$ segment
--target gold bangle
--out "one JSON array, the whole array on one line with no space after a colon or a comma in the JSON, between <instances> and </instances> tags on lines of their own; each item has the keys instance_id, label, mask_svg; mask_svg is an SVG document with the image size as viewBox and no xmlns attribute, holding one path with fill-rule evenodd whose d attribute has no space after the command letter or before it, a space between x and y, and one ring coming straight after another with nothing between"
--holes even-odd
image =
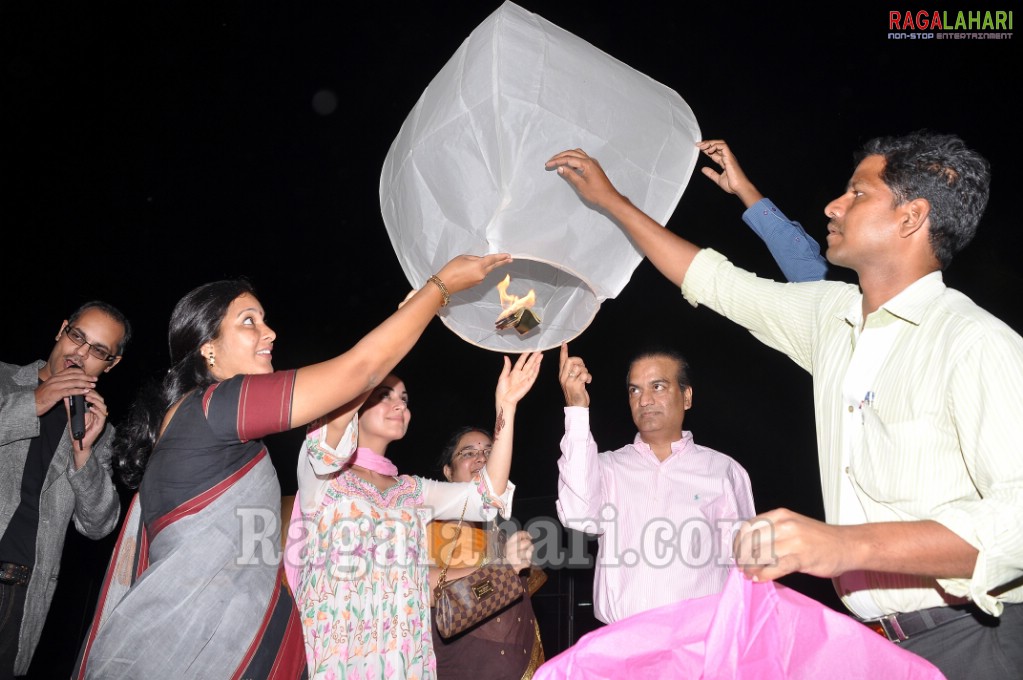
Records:
<instances>
[{"instance_id":1,"label":"gold bangle","mask_svg":"<svg viewBox=\"0 0 1023 680\"><path fill-rule=\"evenodd\" d=\"M442 297L442 301L441 308L446 307L450 302L450 294L446 286L440 278L436 275L431 275L427 281L434 283L440 290Z\"/></svg>"}]
</instances>

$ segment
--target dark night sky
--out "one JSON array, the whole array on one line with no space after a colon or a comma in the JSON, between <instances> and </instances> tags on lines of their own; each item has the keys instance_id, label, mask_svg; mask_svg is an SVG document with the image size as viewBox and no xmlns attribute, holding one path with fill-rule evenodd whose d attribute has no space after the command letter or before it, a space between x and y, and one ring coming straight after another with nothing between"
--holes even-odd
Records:
<instances>
[{"instance_id":1,"label":"dark night sky","mask_svg":"<svg viewBox=\"0 0 1023 680\"><path fill-rule=\"evenodd\" d=\"M263 3L202 3L187 9L171 3L3 3L0 7L0 210L5 246L3 361L20 363L44 357L65 314L86 299L101 298L120 306L136 324L136 340L122 365L99 384L115 415L124 414L139 382L166 369L166 323L174 301L198 283L243 274L253 279L278 337L275 366L295 367L342 352L391 311L409 289L383 228L377 191L383 157L421 92L464 39L499 3L421 2L413 4ZM1014 41L889 41L887 4L758 3L751 10L724 2L523 1L522 5L679 92L692 107L705 137L728 139L753 182L818 239L825 234L824 204L842 190L852 169L852 152L869 137L923 128L958 133L992 161L992 197L978 237L947 271L945 280L1021 331L1019 229L1008 210L1020 183L1018 109L1007 102L1018 85ZM749 469L759 509L787 506L815 516L821 513L809 376L709 310L694 309L645 261L618 299L606 301L591 327L572 346L593 371L594 433L602 448L616 448L634 436L623 383L628 355L648 340L676 345L695 366L695 406L685 421L700 443L729 453ZM471 346L435 321L398 371L409 386L414 416L409 436L391 452L404 471L428 473L446 433L465 422L490 423L499 355ZM520 409L514 470L521 499L553 496L562 419L556 353L549 353L539 383ZM741 203L695 175L668 227L765 275L781 277L765 248L740 222ZM295 433L269 442L286 492L294 488ZM312 100L326 90L340 102L329 116L316 112Z\"/></svg>"}]
</instances>

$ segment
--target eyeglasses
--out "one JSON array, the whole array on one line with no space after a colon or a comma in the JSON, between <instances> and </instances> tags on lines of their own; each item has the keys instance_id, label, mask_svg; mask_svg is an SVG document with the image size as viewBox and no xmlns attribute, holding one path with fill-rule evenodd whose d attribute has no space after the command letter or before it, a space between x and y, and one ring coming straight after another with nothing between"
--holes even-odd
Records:
<instances>
[{"instance_id":1,"label":"eyeglasses","mask_svg":"<svg viewBox=\"0 0 1023 680\"><path fill-rule=\"evenodd\" d=\"M110 362L117 358L117 355L111 354L102 346L98 346L89 342L84 334L80 331L68 325L64 327L64 332L71 341L77 346L88 345L90 355L102 361Z\"/></svg>"},{"instance_id":2,"label":"eyeglasses","mask_svg":"<svg viewBox=\"0 0 1023 680\"><path fill-rule=\"evenodd\" d=\"M492 448L488 447L481 449L470 446L462 448L454 454L454 459L459 461L473 459L481 455L483 456L484 460L488 460L491 453Z\"/></svg>"}]
</instances>

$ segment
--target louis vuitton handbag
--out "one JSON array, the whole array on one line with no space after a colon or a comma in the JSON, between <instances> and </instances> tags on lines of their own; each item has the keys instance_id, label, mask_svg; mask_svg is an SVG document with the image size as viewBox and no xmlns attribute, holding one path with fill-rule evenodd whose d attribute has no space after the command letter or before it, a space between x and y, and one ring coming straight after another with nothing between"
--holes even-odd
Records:
<instances>
[{"instance_id":1,"label":"louis vuitton handbag","mask_svg":"<svg viewBox=\"0 0 1023 680\"><path fill-rule=\"evenodd\" d=\"M452 542L452 548L434 591L435 601L434 607L435 621L439 634L446 638L454 636L484 621L522 597L526 592L523 580L511 566L506 564L484 564L472 573L462 578L447 582L446 577L457 540ZM460 534L468 499L467 498L456 531Z\"/></svg>"}]
</instances>

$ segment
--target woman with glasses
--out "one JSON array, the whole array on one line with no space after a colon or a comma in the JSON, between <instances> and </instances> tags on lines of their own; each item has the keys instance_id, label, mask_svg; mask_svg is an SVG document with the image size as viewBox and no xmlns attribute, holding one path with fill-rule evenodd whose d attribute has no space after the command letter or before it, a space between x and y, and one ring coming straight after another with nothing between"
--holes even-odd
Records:
<instances>
[{"instance_id":1,"label":"woman with glasses","mask_svg":"<svg viewBox=\"0 0 1023 680\"><path fill-rule=\"evenodd\" d=\"M120 473L127 484L140 489L128 512L100 597L93 625L83 645L76 678L299 678L307 675L298 613L280 570L279 539L281 495L276 473L260 438L306 424L346 404L373 387L408 352L450 294L479 283L492 269L511 260L506 254L481 257L460 256L449 263L397 311L347 352L323 362L288 371L274 372L271 355L276 337L250 285L244 281L221 281L200 286L178 301L168 325L171 366L161 383L139 394L127 425L119 430L115 448Z\"/></svg>"},{"instance_id":2,"label":"woman with glasses","mask_svg":"<svg viewBox=\"0 0 1023 680\"><path fill-rule=\"evenodd\" d=\"M304 630L310 678L436 678L430 626L430 588L426 525L434 518L480 520L498 513L510 514L514 485L509 482L515 408L536 381L542 354L522 354L513 365L506 356L495 394L497 421L489 462L481 460L473 475L458 483L439 482L399 473L386 456L387 445L404 437L411 416L404 382L391 375L372 391L354 419L351 405L310 426L299 462L299 491L295 506L303 521L302 529L292 525L285 559L295 570L290 575ZM521 550L514 565L521 568L527 565L530 553Z\"/></svg>"},{"instance_id":3,"label":"woman with glasses","mask_svg":"<svg viewBox=\"0 0 1023 680\"><path fill-rule=\"evenodd\" d=\"M529 587L521 600L474 627L454 637L445 639L433 628L433 645L437 660L437 677L441 680L528 680L544 659L543 648L529 595L535 588ZM484 564L505 555L510 563L528 567L532 550L532 542L527 531L518 531L505 541L504 532L498 531L495 521L475 522L435 521L429 525L431 536L431 556L436 564L451 564L446 576L449 580L468 576ZM487 465L494 443L489 430L469 426L456 431L443 449L438 464L448 482L467 482ZM431 581L435 586L440 568L431 568Z\"/></svg>"}]
</instances>

